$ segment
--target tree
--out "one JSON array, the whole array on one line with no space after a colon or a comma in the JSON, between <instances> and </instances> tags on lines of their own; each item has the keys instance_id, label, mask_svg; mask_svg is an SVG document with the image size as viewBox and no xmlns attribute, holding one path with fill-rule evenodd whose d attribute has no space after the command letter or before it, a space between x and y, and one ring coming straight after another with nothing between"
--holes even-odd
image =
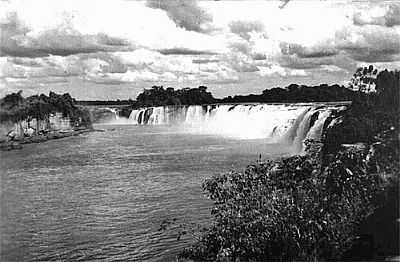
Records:
<instances>
[{"instance_id":1,"label":"tree","mask_svg":"<svg viewBox=\"0 0 400 262\"><path fill-rule=\"evenodd\" d=\"M377 76L378 70L374 69L373 65L368 66L370 67L359 67L353 75L353 76L350 83L353 90L369 93L371 92L375 92L375 81Z\"/></svg>"},{"instance_id":2,"label":"tree","mask_svg":"<svg viewBox=\"0 0 400 262\"><path fill-rule=\"evenodd\" d=\"M395 112L400 110L399 100L400 98L400 71L392 71L384 70L377 75L376 82L376 87L379 98L380 105L384 108Z\"/></svg>"}]
</instances>

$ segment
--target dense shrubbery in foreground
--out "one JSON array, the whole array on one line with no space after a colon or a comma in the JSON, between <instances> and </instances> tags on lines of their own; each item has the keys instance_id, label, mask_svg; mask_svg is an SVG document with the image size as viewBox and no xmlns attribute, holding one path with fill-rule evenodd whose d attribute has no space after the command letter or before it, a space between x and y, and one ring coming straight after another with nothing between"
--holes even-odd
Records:
<instances>
[{"instance_id":1,"label":"dense shrubbery in foreground","mask_svg":"<svg viewBox=\"0 0 400 262\"><path fill-rule=\"evenodd\" d=\"M44 119L49 116L50 113L61 112L64 116L68 116L73 124L90 127L91 126L90 115L88 111L75 105L76 101L68 93L60 95L50 91L49 96L43 95L45 94L31 96L26 98L23 97L20 90L20 92L7 95L4 98L0 99L0 122L9 121L15 122L30 118Z\"/></svg>"},{"instance_id":2,"label":"dense shrubbery in foreground","mask_svg":"<svg viewBox=\"0 0 400 262\"><path fill-rule=\"evenodd\" d=\"M341 259L345 251L351 247L356 235L357 225L373 212L376 205L375 198L383 193L386 181L380 174L369 171L376 167L367 162L356 151L337 154L335 161L322 168L313 155L289 157L280 161L271 161L250 166L243 172L233 172L211 178L204 183L204 188L214 203L212 214L214 218L212 226L208 229L199 242L182 253L183 257L201 261L333 261Z\"/></svg>"},{"instance_id":3,"label":"dense shrubbery in foreground","mask_svg":"<svg viewBox=\"0 0 400 262\"><path fill-rule=\"evenodd\" d=\"M336 261L358 259L354 255L365 255L367 259L375 249L371 241L367 241L359 252L353 252L360 243L361 227L372 216L391 217L387 214L377 214L387 203L388 198L394 201L393 208L394 218L398 215L399 157L399 99L399 72L389 72L385 71L377 84L378 94L356 99L352 106L342 118L342 122L326 132L324 144L309 143L309 154L251 165L243 172L233 172L213 177L205 182L203 186L209 197L214 203L212 212L213 220L211 226L206 228L197 242L182 252L181 257L199 261ZM362 141L364 145L341 147L341 143L352 143ZM363 131L355 129L373 127L367 134L359 135Z\"/></svg>"}]
</instances>

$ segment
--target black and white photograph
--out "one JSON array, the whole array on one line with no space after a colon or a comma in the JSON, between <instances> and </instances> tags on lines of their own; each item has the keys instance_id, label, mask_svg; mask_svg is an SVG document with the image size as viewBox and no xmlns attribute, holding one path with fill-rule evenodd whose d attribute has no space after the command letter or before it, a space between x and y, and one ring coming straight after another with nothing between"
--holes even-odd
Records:
<instances>
[{"instance_id":1,"label":"black and white photograph","mask_svg":"<svg viewBox=\"0 0 400 262\"><path fill-rule=\"evenodd\" d=\"M0 0L0 262L69 261L208 262L400 262L400 0Z\"/></svg>"}]
</instances>

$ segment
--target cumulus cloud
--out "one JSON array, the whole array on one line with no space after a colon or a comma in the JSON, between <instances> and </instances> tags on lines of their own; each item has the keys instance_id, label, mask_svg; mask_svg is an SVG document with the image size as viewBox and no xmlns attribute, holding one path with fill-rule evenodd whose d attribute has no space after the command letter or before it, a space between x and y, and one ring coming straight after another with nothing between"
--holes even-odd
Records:
<instances>
[{"instance_id":1,"label":"cumulus cloud","mask_svg":"<svg viewBox=\"0 0 400 262\"><path fill-rule=\"evenodd\" d=\"M336 44L340 49L344 50L353 58L358 61L373 62L379 62L399 60L400 50L400 31L393 28L385 28L380 26L370 25L357 28L343 29L342 31L338 31L336 35Z\"/></svg>"},{"instance_id":2,"label":"cumulus cloud","mask_svg":"<svg viewBox=\"0 0 400 262\"><path fill-rule=\"evenodd\" d=\"M238 35L243 38L247 40L249 40L251 36L251 33L258 32L263 32L264 30L264 24L258 21L251 21L235 20L237 21L232 21L229 25L230 31L233 33Z\"/></svg>"},{"instance_id":3,"label":"cumulus cloud","mask_svg":"<svg viewBox=\"0 0 400 262\"><path fill-rule=\"evenodd\" d=\"M373 7L367 6L369 10L364 10L356 12L353 17L354 24L359 25L378 25L390 27L396 26L400 25L400 3L396 3L392 2L383 6L377 6Z\"/></svg>"},{"instance_id":4,"label":"cumulus cloud","mask_svg":"<svg viewBox=\"0 0 400 262\"><path fill-rule=\"evenodd\" d=\"M306 71L302 69L291 69L285 68L277 64L272 64L268 66L261 66L260 65L258 74L261 76L265 77L266 76L271 76L276 75L285 77L286 76L306 76L308 75Z\"/></svg>"},{"instance_id":5,"label":"cumulus cloud","mask_svg":"<svg viewBox=\"0 0 400 262\"><path fill-rule=\"evenodd\" d=\"M212 21L212 16L199 6L195 0L147 0L147 6L160 9L165 10L170 18L179 26L184 28L187 30L201 32L206 28L202 26Z\"/></svg>"},{"instance_id":6,"label":"cumulus cloud","mask_svg":"<svg viewBox=\"0 0 400 262\"><path fill-rule=\"evenodd\" d=\"M308 47L303 46L299 44L293 43L288 43L282 42L280 45L283 54L286 55L292 55L294 54L301 58L314 58L332 56L338 54L338 50L331 44L328 43L324 44L319 44L314 46Z\"/></svg>"},{"instance_id":7,"label":"cumulus cloud","mask_svg":"<svg viewBox=\"0 0 400 262\"><path fill-rule=\"evenodd\" d=\"M251 44L249 42L245 41L244 41L238 40L240 41L231 42L229 45L229 47L233 53L237 53L238 52L248 55L252 52L253 48Z\"/></svg>"},{"instance_id":8,"label":"cumulus cloud","mask_svg":"<svg viewBox=\"0 0 400 262\"><path fill-rule=\"evenodd\" d=\"M281 66L291 69L298 69L311 70L320 68L326 65L333 65L343 69L353 71L356 66L357 62L346 53L342 50L340 53L334 56L323 57L309 58L301 58L295 55L283 55L279 57L278 62Z\"/></svg>"},{"instance_id":9,"label":"cumulus cloud","mask_svg":"<svg viewBox=\"0 0 400 262\"><path fill-rule=\"evenodd\" d=\"M240 53L231 53L224 56L223 57L223 61L233 69L238 72L255 72L259 70L258 68L252 59L248 56L244 54Z\"/></svg>"},{"instance_id":10,"label":"cumulus cloud","mask_svg":"<svg viewBox=\"0 0 400 262\"><path fill-rule=\"evenodd\" d=\"M224 81L229 80L237 80L237 73L223 57L218 57L214 55L204 56L200 59L198 55L165 55L158 52L146 49L140 49L130 52L117 52L113 53L114 57L118 58L120 62L128 67L128 71L121 73L115 73L109 72L105 74L107 77L116 81L127 82L142 81L147 82L158 81L163 82L176 81L180 82L197 80L208 81L215 81L219 78Z\"/></svg>"},{"instance_id":11,"label":"cumulus cloud","mask_svg":"<svg viewBox=\"0 0 400 262\"><path fill-rule=\"evenodd\" d=\"M1 76L19 79L26 79L50 77L69 77L74 76L89 79L94 76L97 75L103 76L109 73L123 73L127 71L127 66L122 63L117 57L107 53L96 53L92 54L83 54L67 56L52 56L31 58L27 57L12 57L4 58L0 68Z\"/></svg>"},{"instance_id":12,"label":"cumulus cloud","mask_svg":"<svg viewBox=\"0 0 400 262\"><path fill-rule=\"evenodd\" d=\"M21 21L16 12L8 13L4 21L0 22L1 39L0 42L0 56L33 57L37 57L51 55L61 55L63 56L80 53L89 53L101 51L111 51L129 49L128 44L124 39L120 39L108 36L102 33L94 35L85 35L79 32L70 25L67 21L55 28L40 32L36 35L33 35L30 28Z\"/></svg>"},{"instance_id":13,"label":"cumulus cloud","mask_svg":"<svg viewBox=\"0 0 400 262\"><path fill-rule=\"evenodd\" d=\"M64 56L81 53L124 51L134 50L138 48L146 48L156 50L161 50L165 53L182 53L198 54L219 52L224 50L224 45L222 37L216 37L188 30L184 27L179 27L168 17L167 13L161 10L147 7L143 2L112 1L80 1L76 0L62 1L38 0L34 2L23 0L0 4L1 55L36 57L48 55L60 55ZM199 7L194 3L183 1L181 14L190 18L193 14L188 11ZM163 5L172 5L172 1L162 1Z\"/></svg>"},{"instance_id":14,"label":"cumulus cloud","mask_svg":"<svg viewBox=\"0 0 400 262\"><path fill-rule=\"evenodd\" d=\"M320 69L321 67L321 71L322 70L329 72L339 72L343 71L343 69L335 65L321 65Z\"/></svg>"}]
</instances>

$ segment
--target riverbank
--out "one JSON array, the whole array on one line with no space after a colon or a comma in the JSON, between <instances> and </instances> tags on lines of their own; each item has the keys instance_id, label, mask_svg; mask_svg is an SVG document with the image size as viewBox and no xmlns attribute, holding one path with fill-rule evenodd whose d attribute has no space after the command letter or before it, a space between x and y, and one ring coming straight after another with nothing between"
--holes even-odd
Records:
<instances>
[{"instance_id":1,"label":"riverbank","mask_svg":"<svg viewBox=\"0 0 400 262\"><path fill-rule=\"evenodd\" d=\"M84 128L75 130L67 131L52 131L45 134L34 135L29 137L25 137L23 138L0 142L0 151L8 151L22 149L24 144L39 143L46 142L46 141L59 139L73 136L77 136L83 134L91 132L103 132L103 130L101 130L90 128Z\"/></svg>"},{"instance_id":2,"label":"riverbank","mask_svg":"<svg viewBox=\"0 0 400 262\"><path fill-rule=\"evenodd\" d=\"M76 100L67 93L60 95L50 91L48 96L43 94L26 97L22 97L22 91L16 93L11 93L0 99L0 151L7 151L17 149L21 149L23 144L44 142L50 140L79 135L85 133L93 131L90 113L87 109L80 107L76 105Z\"/></svg>"}]
</instances>

